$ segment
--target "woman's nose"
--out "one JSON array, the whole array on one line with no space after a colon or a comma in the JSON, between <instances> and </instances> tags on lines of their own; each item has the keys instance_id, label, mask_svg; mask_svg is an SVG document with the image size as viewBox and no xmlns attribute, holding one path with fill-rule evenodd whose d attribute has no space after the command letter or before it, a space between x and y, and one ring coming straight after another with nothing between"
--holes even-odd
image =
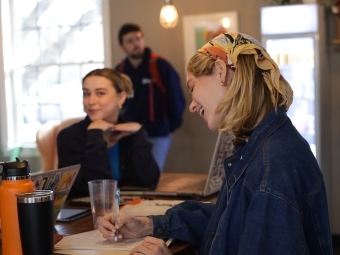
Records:
<instances>
[{"instance_id":1,"label":"woman's nose","mask_svg":"<svg viewBox=\"0 0 340 255\"><path fill-rule=\"evenodd\" d=\"M191 103L189 106L189 111L192 112L196 112L197 108L197 104L193 99Z\"/></svg>"},{"instance_id":2,"label":"woman's nose","mask_svg":"<svg viewBox=\"0 0 340 255\"><path fill-rule=\"evenodd\" d=\"M90 103L88 104L95 104L96 102L96 97L94 95L90 95L89 98L88 102Z\"/></svg>"}]
</instances>

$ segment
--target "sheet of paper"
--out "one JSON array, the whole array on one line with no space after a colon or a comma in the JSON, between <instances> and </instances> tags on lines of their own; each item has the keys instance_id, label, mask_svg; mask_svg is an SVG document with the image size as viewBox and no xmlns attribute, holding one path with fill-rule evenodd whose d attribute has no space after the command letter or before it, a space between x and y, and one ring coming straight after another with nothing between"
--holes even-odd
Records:
<instances>
[{"instance_id":1,"label":"sheet of paper","mask_svg":"<svg viewBox=\"0 0 340 255\"><path fill-rule=\"evenodd\" d=\"M113 255L113 254L112 250L58 250L53 254L57 255L61 254L70 255ZM129 253L129 251L116 250L114 251L114 255L128 255ZM166 242L167 246L169 246L173 239L170 239Z\"/></svg>"},{"instance_id":2,"label":"sheet of paper","mask_svg":"<svg viewBox=\"0 0 340 255\"><path fill-rule=\"evenodd\" d=\"M90 231L78 234L62 237L64 238L54 246L56 250L63 249L71 250L75 249L90 250L123 250L128 251L135 247L139 245L143 242L144 238L128 239L121 240L116 242L108 240L102 237L102 234L98 230Z\"/></svg>"},{"instance_id":3,"label":"sheet of paper","mask_svg":"<svg viewBox=\"0 0 340 255\"><path fill-rule=\"evenodd\" d=\"M53 254L59 255L57 254L74 255L114 255L128 255L129 253L129 251L124 251L116 250L113 254L112 250L58 250Z\"/></svg>"},{"instance_id":4,"label":"sheet of paper","mask_svg":"<svg viewBox=\"0 0 340 255\"><path fill-rule=\"evenodd\" d=\"M139 216L160 215L164 215L166 211L175 205L180 204L178 203L185 202L182 200L144 200L139 203L134 205L130 205L128 204L123 207L120 211L120 214L127 214L135 216Z\"/></svg>"}]
</instances>

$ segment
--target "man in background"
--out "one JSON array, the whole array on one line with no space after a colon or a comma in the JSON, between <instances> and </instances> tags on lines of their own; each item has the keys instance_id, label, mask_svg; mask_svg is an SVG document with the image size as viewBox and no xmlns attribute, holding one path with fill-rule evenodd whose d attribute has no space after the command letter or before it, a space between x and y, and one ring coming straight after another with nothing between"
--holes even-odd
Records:
<instances>
[{"instance_id":1,"label":"man in background","mask_svg":"<svg viewBox=\"0 0 340 255\"><path fill-rule=\"evenodd\" d=\"M119 29L118 38L121 48L126 54L126 58L116 66L116 70L126 74L131 78L133 85L134 97L127 100L123 106L122 115L127 121L131 121L138 122L144 126L148 134L148 138L153 145L153 155L158 164L162 172L164 165L171 143L171 134L182 125L182 118L185 106L185 101L180 82L179 76L176 71L167 60L155 53L149 48L145 46L144 36L141 28L137 24L129 23L124 25Z\"/></svg>"}]
</instances>

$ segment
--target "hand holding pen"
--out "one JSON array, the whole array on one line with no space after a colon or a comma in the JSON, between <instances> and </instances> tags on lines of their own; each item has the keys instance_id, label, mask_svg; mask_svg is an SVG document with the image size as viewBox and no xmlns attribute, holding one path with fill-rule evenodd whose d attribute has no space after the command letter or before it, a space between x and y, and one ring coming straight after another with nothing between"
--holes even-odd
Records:
<instances>
[{"instance_id":1,"label":"hand holding pen","mask_svg":"<svg viewBox=\"0 0 340 255\"><path fill-rule=\"evenodd\" d=\"M153 223L151 218L145 217L136 217L129 215L118 215L115 213L111 213L102 217L98 222L98 230L102 233L103 237L109 240L116 241L114 240L128 239L142 237L153 234Z\"/></svg>"}]
</instances>

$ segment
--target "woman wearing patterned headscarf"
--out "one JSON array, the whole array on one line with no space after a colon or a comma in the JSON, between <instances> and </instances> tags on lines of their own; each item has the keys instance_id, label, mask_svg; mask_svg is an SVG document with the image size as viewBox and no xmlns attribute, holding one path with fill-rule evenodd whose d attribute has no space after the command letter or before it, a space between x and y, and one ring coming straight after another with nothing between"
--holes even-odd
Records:
<instances>
[{"instance_id":1,"label":"woman wearing patterned headscarf","mask_svg":"<svg viewBox=\"0 0 340 255\"><path fill-rule=\"evenodd\" d=\"M210 129L232 136L235 147L233 155L224 160L226 178L220 191L216 205L203 203L196 201L187 201L168 210L165 215L138 219L131 216L118 216L110 215L101 220L99 229L107 239L112 239L112 231L118 228L122 238L130 238L149 235L141 245L132 250L130 254L171 254L164 242L158 238L174 238L188 242L199 248L199 254L250 254L254 255L273 254L332 254L331 238L326 193L323 178L317 162L308 144L295 128L286 113L292 103L293 93L290 86L281 75L278 67L258 41L251 37L240 33L218 35L202 47L189 61L187 71L187 85L192 94L192 101L189 108L191 112L197 112L204 120Z\"/></svg>"}]
</instances>

